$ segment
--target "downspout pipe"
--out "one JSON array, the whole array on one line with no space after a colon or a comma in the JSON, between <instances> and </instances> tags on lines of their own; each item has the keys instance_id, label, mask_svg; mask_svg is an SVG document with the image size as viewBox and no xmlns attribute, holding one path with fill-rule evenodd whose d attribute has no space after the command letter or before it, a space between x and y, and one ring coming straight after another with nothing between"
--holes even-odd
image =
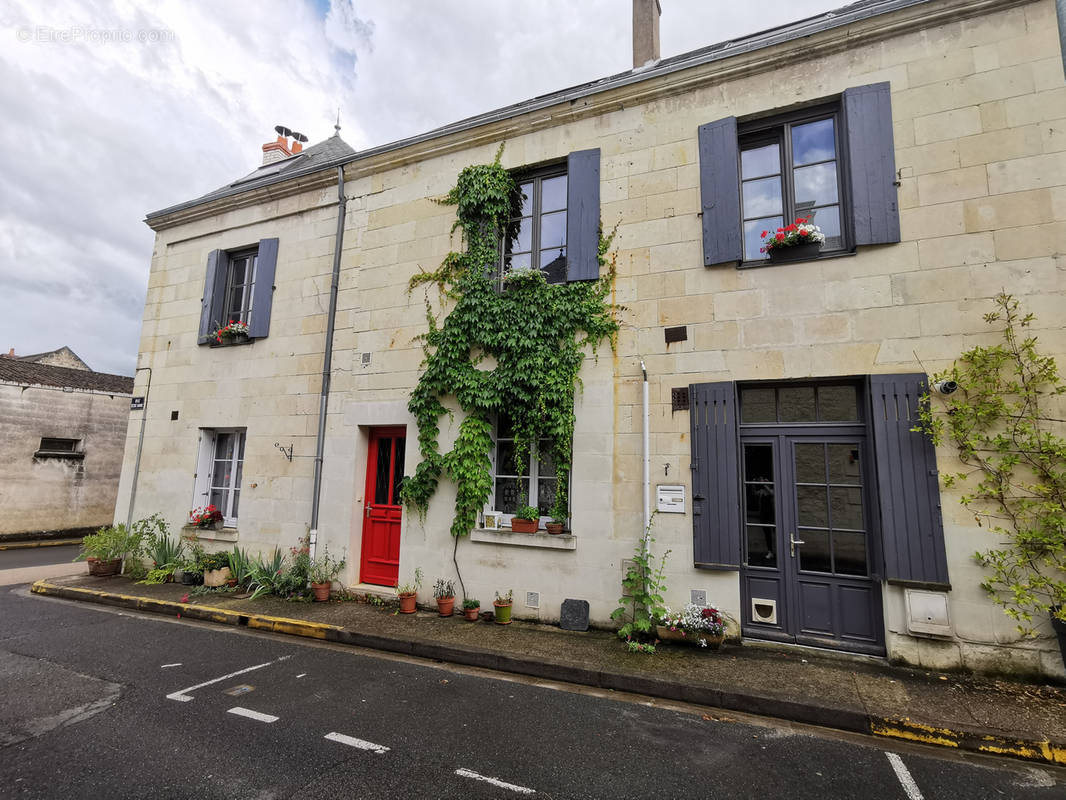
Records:
<instances>
[{"instance_id":1,"label":"downspout pipe","mask_svg":"<svg viewBox=\"0 0 1066 800\"><path fill-rule=\"evenodd\" d=\"M314 465L313 493L309 539L309 554L312 560L316 557L316 547L317 541L328 402L331 380L331 367L338 298L341 256L343 247L347 200L345 195L344 166L339 166L338 171L338 208L335 244L323 364L318 427Z\"/></svg>"},{"instance_id":2,"label":"downspout pipe","mask_svg":"<svg viewBox=\"0 0 1066 800\"><path fill-rule=\"evenodd\" d=\"M1056 0L1056 12L1058 25L1060 44L1060 53L1063 64L1064 74L1066 76L1066 0Z\"/></svg>"},{"instance_id":3,"label":"downspout pipe","mask_svg":"<svg viewBox=\"0 0 1066 800\"><path fill-rule=\"evenodd\" d=\"M648 378L644 360L641 358L640 365L643 377L642 396L643 423L642 428L642 451L643 455L642 472L642 490L644 531L643 535L644 547L646 552L650 530L650 454L649 421L649 391Z\"/></svg>"},{"instance_id":4,"label":"downspout pipe","mask_svg":"<svg viewBox=\"0 0 1066 800\"><path fill-rule=\"evenodd\" d=\"M141 422L136 455L133 473L130 497L126 524L127 530L131 528L132 524L137 486L145 431L145 427L152 374L152 367L135 368L135 372L148 370L148 381L145 393L145 402L144 407L141 411Z\"/></svg>"}]
</instances>

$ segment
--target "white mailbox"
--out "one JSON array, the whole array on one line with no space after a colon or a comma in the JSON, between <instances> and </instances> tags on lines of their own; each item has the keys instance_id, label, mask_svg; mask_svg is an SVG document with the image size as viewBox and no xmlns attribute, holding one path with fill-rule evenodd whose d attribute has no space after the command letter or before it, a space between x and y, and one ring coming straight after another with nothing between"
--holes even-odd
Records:
<instances>
[{"instance_id":1,"label":"white mailbox","mask_svg":"<svg viewBox=\"0 0 1066 800\"><path fill-rule=\"evenodd\" d=\"M681 485L659 485L657 488L657 511L661 513L685 513L685 487Z\"/></svg>"}]
</instances>

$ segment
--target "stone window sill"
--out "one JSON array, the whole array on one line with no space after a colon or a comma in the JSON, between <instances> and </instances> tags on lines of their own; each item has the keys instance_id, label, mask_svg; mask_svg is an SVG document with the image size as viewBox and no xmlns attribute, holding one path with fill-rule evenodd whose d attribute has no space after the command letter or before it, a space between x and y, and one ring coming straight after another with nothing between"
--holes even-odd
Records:
<instances>
[{"instance_id":1,"label":"stone window sill","mask_svg":"<svg viewBox=\"0 0 1066 800\"><path fill-rule=\"evenodd\" d=\"M476 528L471 531L471 541L485 543L546 549L567 550L576 550L577 542L577 537L571 534L552 535L542 531L531 534L525 533L515 533L509 530L492 530Z\"/></svg>"},{"instance_id":2,"label":"stone window sill","mask_svg":"<svg viewBox=\"0 0 1066 800\"><path fill-rule=\"evenodd\" d=\"M201 528L191 525L185 525L182 530L184 535L194 536L201 540L225 542L236 542L238 539L238 529L234 528L223 528L219 530L215 530L208 528Z\"/></svg>"}]
</instances>

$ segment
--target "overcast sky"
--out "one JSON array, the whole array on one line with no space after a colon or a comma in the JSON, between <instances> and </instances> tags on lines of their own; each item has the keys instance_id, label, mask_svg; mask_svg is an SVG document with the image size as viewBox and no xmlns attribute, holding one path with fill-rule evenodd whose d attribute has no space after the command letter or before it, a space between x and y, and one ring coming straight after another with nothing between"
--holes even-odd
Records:
<instances>
[{"instance_id":1,"label":"overcast sky","mask_svg":"<svg viewBox=\"0 0 1066 800\"><path fill-rule=\"evenodd\" d=\"M308 134L312 144L332 134L337 108L341 110L342 137L357 150L381 144L518 101L631 68L631 0L229 0L225 2L106 0L6 0L0 6L0 349L22 355L69 346L98 371L133 374L154 234L143 224L145 213L196 197L249 172L261 162L261 148L279 123ZM721 0L662 0L661 55L667 57L840 7L844 0L728 2Z\"/></svg>"}]
</instances>

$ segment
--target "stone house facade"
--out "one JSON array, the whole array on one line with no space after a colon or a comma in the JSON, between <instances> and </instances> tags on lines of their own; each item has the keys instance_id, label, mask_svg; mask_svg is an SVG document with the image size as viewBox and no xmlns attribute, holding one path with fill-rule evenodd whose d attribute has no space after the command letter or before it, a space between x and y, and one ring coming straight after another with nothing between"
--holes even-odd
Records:
<instances>
[{"instance_id":1,"label":"stone house facade","mask_svg":"<svg viewBox=\"0 0 1066 800\"><path fill-rule=\"evenodd\" d=\"M285 157L207 196L148 215L156 234L138 365L153 368L135 515L160 511L179 525L190 507L223 503L228 527L214 536L256 550L291 545L307 533L349 558L343 581L373 589L408 580L417 565L432 576L455 577L449 533L455 488L442 481L424 522L397 506L396 485L420 458L407 400L419 374L426 294L408 289L409 279L461 246L451 232L455 211L438 203L465 165L491 162L499 146L530 198L531 210L508 254L515 265L564 255L571 279L587 278L588 209L596 208L604 230L615 229L613 301L625 306L616 350L586 359L577 402L568 535L511 533L515 483L502 466L507 424L496 428L494 487L479 525L456 551L467 593L487 603L495 591L514 590L516 616L553 621L564 598L588 600L593 623L605 623L619 596L623 569L644 529L643 387L648 391L649 490L658 552L667 550L668 603L706 598L731 614L745 637L880 655L922 665L1063 675L1062 663L1049 640L1024 641L980 589L982 571L970 558L989 538L934 476L954 466L947 448L934 453L911 435L909 418L927 377L969 347L993 339L981 317L1003 288L1036 314L1043 350L1061 356L1066 232L1066 85L1053 0L871 0L831 14L673 58L356 154L336 137L299 153L281 136ZM812 214L828 238L819 255L793 263L769 264L758 250L760 231ZM118 507L129 497L139 419L131 419ZM317 448L327 331L332 332L321 462ZM215 327L237 318L249 323L248 339L214 341ZM550 466L530 464L531 496L552 491ZM441 449L450 450L460 419L442 419ZM331 273L336 257L339 275L331 327Z\"/></svg>"},{"instance_id":2,"label":"stone house facade","mask_svg":"<svg viewBox=\"0 0 1066 800\"><path fill-rule=\"evenodd\" d=\"M0 522L0 534L13 538L61 533L80 535L111 522L114 512L134 378L92 371L66 346L54 352L29 356L0 355L0 476L0 506L5 510Z\"/></svg>"}]
</instances>

